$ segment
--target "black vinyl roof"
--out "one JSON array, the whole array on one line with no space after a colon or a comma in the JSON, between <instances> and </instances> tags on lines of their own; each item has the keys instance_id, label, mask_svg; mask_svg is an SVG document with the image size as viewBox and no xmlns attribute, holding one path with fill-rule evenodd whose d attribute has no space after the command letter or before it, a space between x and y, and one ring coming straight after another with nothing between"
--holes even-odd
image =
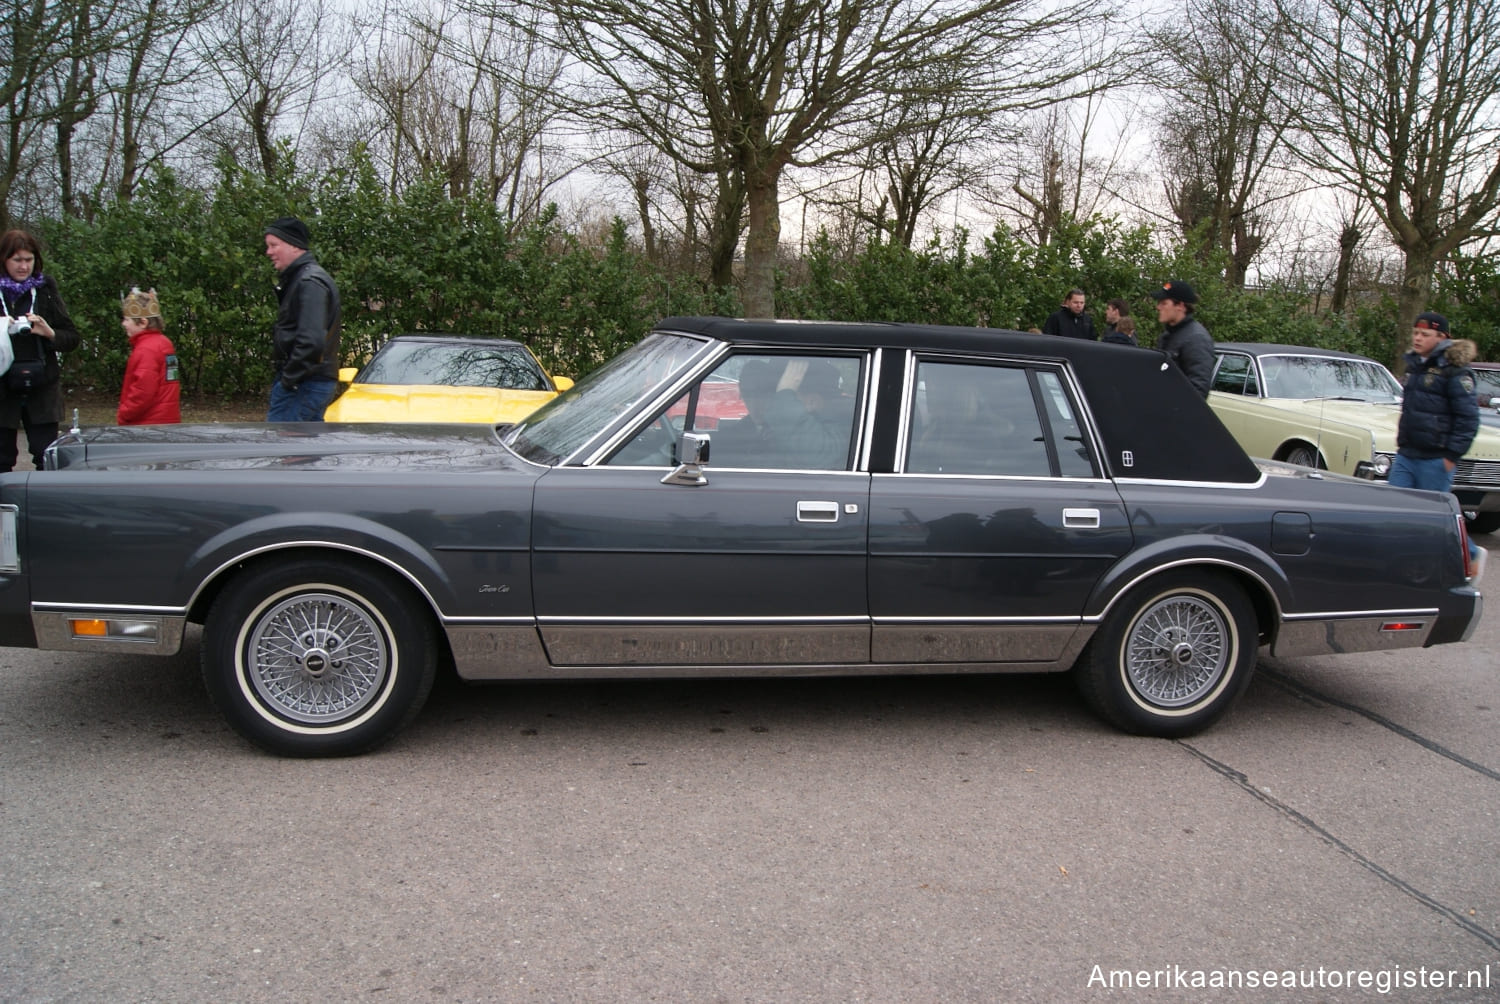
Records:
<instances>
[{"instance_id":1,"label":"black vinyl roof","mask_svg":"<svg viewBox=\"0 0 1500 1004\"><path fill-rule=\"evenodd\" d=\"M1116 344L999 329L889 323L759 320L706 317L671 317L658 322L655 329L699 334L733 343L796 347L906 349L1005 358L1022 357L1068 363L1080 382L1106 448L1108 467L1115 476L1139 479L1255 483L1262 474L1204 400L1161 351Z\"/></svg>"},{"instance_id":2,"label":"black vinyl roof","mask_svg":"<svg viewBox=\"0 0 1500 1004\"><path fill-rule=\"evenodd\" d=\"M716 317L669 317L656 324L657 329L700 334L735 343L767 343L794 346L849 347L886 347L1022 355L1049 358L1072 358L1074 353L1114 348L1097 342L1001 329L880 322L850 322L782 320L750 320Z\"/></svg>"}]
</instances>

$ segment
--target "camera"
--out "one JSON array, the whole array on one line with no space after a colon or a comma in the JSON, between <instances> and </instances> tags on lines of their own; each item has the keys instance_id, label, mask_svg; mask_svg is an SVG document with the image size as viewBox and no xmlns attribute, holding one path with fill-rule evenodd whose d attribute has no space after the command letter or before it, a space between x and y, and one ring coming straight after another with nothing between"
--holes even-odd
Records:
<instances>
[{"instance_id":1,"label":"camera","mask_svg":"<svg viewBox=\"0 0 1500 1004\"><path fill-rule=\"evenodd\" d=\"M28 316L24 316L13 318L8 318L7 333L11 335L31 333L32 329L32 324Z\"/></svg>"}]
</instances>

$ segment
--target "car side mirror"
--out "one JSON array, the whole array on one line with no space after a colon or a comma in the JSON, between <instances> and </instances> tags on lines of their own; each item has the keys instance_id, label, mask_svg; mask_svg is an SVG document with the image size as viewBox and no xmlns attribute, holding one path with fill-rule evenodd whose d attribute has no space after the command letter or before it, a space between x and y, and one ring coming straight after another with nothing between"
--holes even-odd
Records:
<instances>
[{"instance_id":1,"label":"car side mirror","mask_svg":"<svg viewBox=\"0 0 1500 1004\"><path fill-rule=\"evenodd\" d=\"M574 379L563 376L555 376L552 378L556 389L560 392L564 392L570 390L574 387Z\"/></svg>"},{"instance_id":2,"label":"car side mirror","mask_svg":"<svg viewBox=\"0 0 1500 1004\"><path fill-rule=\"evenodd\" d=\"M341 383L352 383L359 372L357 368L353 367L343 367L338 370L337 380Z\"/></svg>"},{"instance_id":3,"label":"car side mirror","mask_svg":"<svg viewBox=\"0 0 1500 1004\"><path fill-rule=\"evenodd\" d=\"M709 462L711 441L707 434L692 432L684 432L679 439L677 449L678 465L673 471L663 478L661 483L688 486L702 486L709 483L700 466Z\"/></svg>"}]
</instances>

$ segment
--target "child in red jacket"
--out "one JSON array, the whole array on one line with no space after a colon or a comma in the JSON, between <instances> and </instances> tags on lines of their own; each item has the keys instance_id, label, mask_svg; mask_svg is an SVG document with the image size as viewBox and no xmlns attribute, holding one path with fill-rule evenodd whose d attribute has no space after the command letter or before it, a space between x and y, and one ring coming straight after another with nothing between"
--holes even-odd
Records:
<instances>
[{"instance_id":1,"label":"child in red jacket","mask_svg":"<svg viewBox=\"0 0 1500 1004\"><path fill-rule=\"evenodd\" d=\"M164 424L180 422L180 386L178 360L172 343L163 332L158 299L154 289L143 293L136 287L122 299L122 327L130 339L131 349L126 367L117 419L118 425Z\"/></svg>"}]
</instances>

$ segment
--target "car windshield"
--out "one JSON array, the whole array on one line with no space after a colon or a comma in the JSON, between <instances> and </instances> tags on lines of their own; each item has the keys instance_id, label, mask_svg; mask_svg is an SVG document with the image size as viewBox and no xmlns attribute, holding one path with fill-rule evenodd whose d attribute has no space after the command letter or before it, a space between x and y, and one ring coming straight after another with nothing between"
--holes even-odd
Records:
<instances>
[{"instance_id":1,"label":"car windshield","mask_svg":"<svg viewBox=\"0 0 1500 1004\"><path fill-rule=\"evenodd\" d=\"M706 349L707 340L656 332L578 381L573 389L548 402L506 433L503 440L519 455L532 462L553 465L568 457L618 419L632 412L664 383Z\"/></svg>"},{"instance_id":2,"label":"car windshield","mask_svg":"<svg viewBox=\"0 0 1500 1004\"><path fill-rule=\"evenodd\" d=\"M1263 356L1260 361L1266 396L1274 398L1313 399L1328 398L1349 399L1375 403L1398 403L1401 399L1401 386L1385 367L1375 361L1317 356Z\"/></svg>"},{"instance_id":3,"label":"car windshield","mask_svg":"<svg viewBox=\"0 0 1500 1004\"><path fill-rule=\"evenodd\" d=\"M385 345L371 360L357 378L358 383L393 385L433 385L546 391L552 389L550 382L529 352L519 345L498 343L493 346L423 340L395 339Z\"/></svg>"},{"instance_id":4,"label":"car windshield","mask_svg":"<svg viewBox=\"0 0 1500 1004\"><path fill-rule=\"evenodd\" d=\"M1475 368L1473 371L1475 376L1480 395L1500 395L1500 370Z\"/></svg>"}]
</instances>

